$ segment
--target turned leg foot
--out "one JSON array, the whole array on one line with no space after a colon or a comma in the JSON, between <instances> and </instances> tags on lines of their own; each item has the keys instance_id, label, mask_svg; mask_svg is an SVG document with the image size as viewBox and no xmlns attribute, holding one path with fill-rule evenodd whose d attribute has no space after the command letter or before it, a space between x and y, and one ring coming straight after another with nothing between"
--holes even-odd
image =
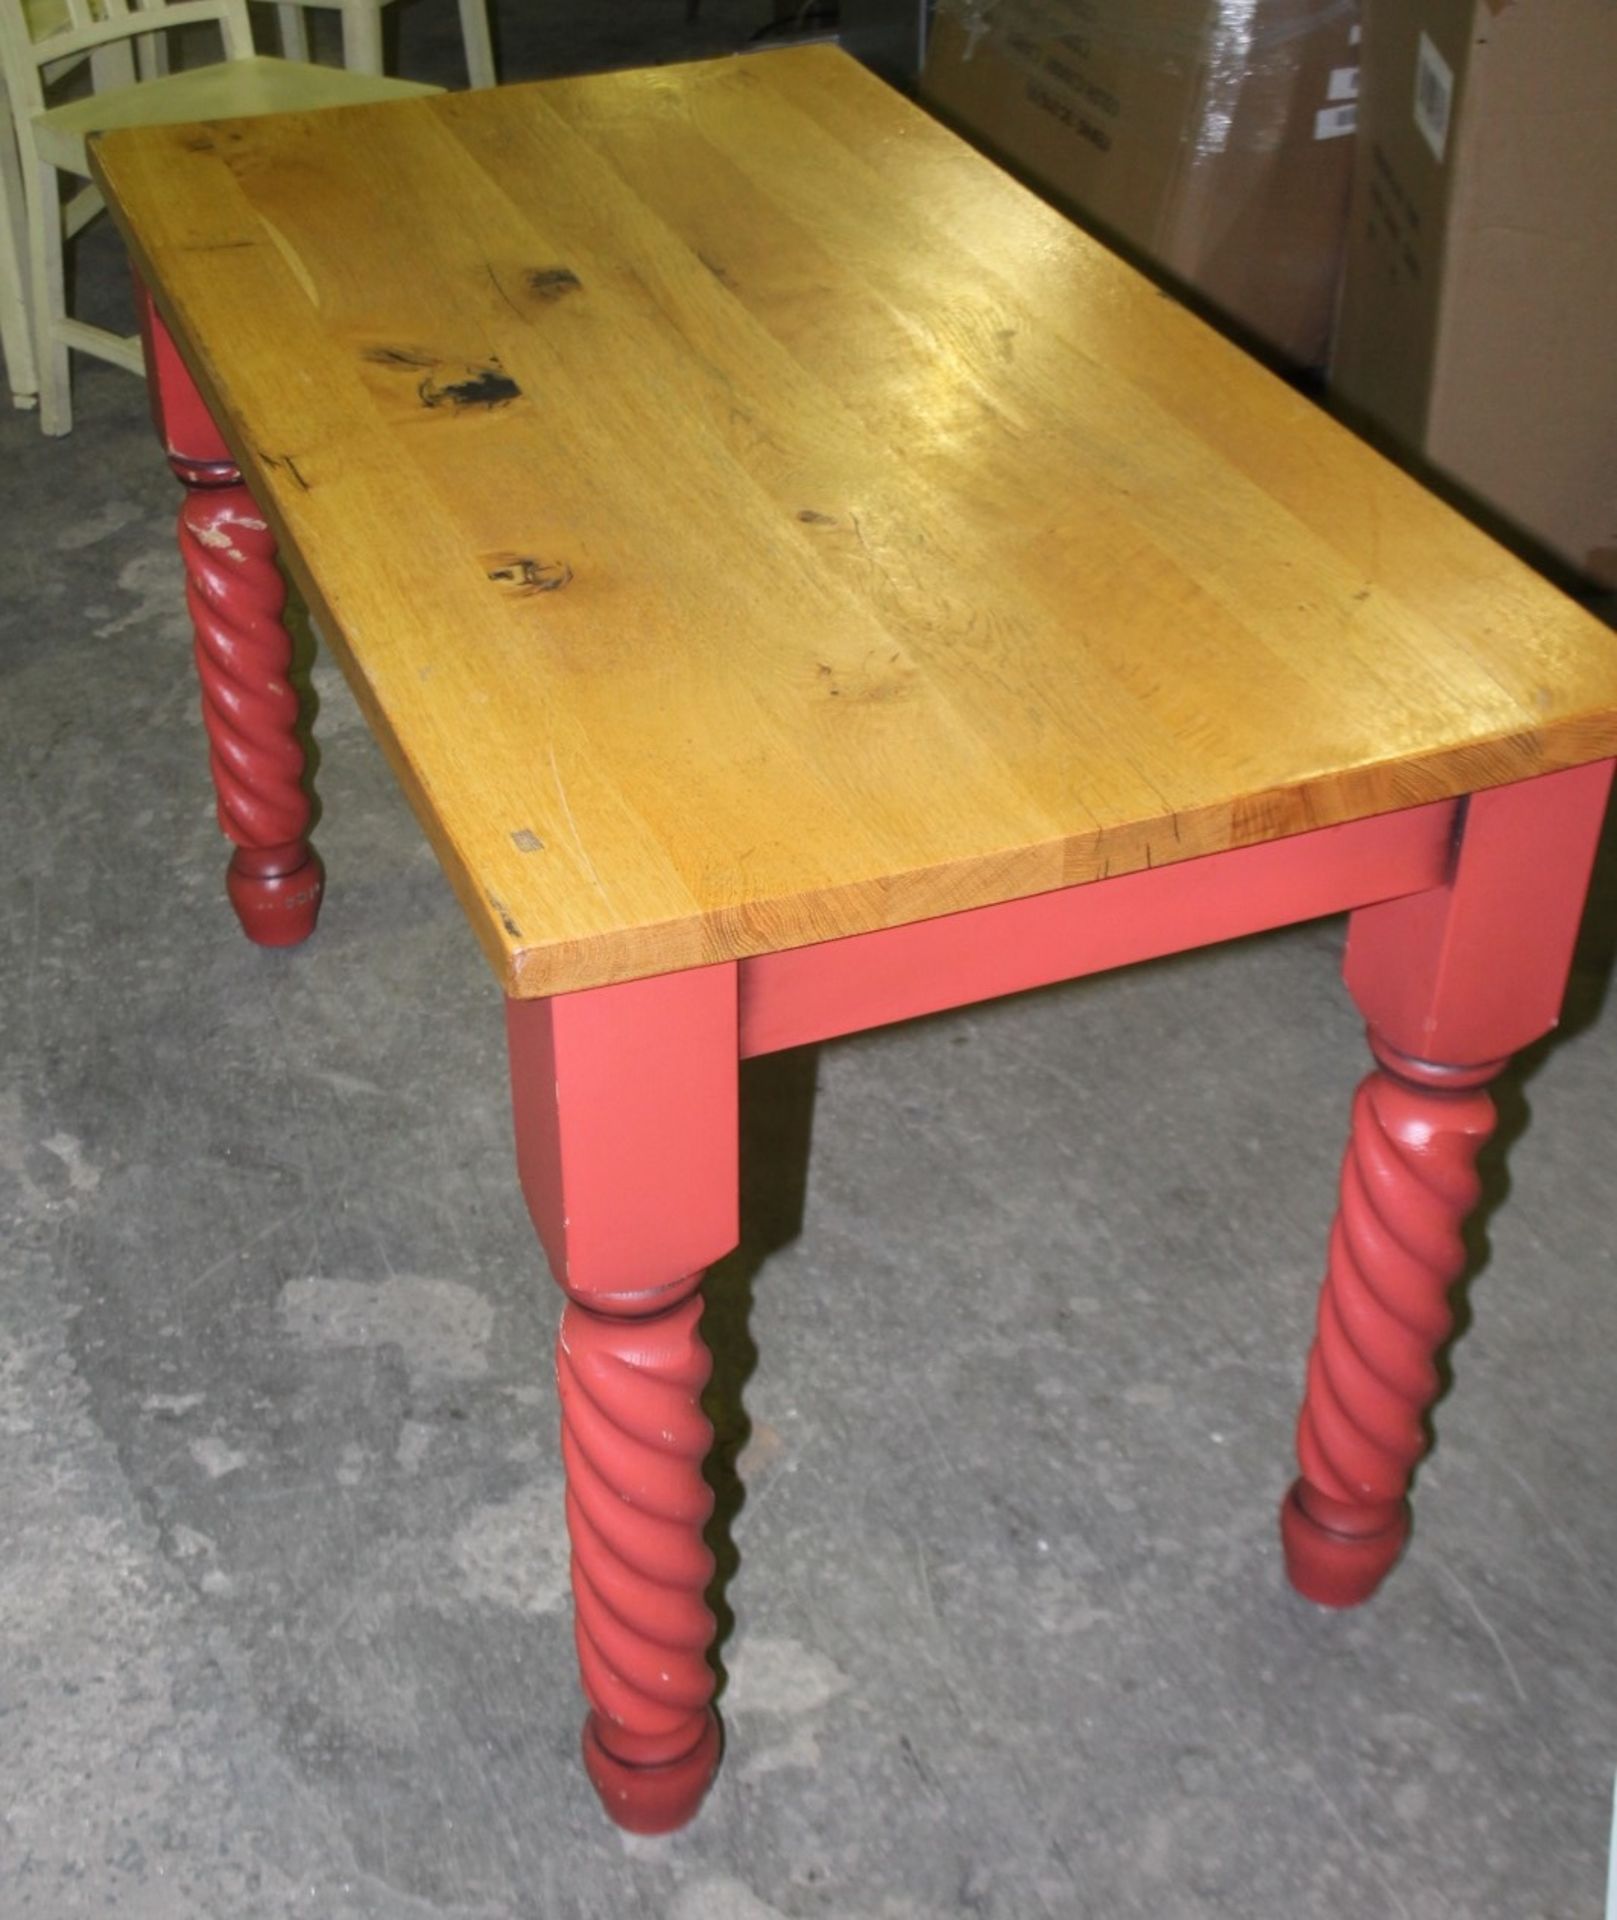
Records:
<instances>
[{"instance_id":1,"label":"turned leg foot","mask_svg":"<svg viewBox=\"0 0 1617 1920\"><path fill-rule=\"evenodd\" d=\"M1406 1499L1381 1506L1332 1501L1302 1476L1290 1488L1281 1510L1282 1545L1288 1579L1297 1593L1323 1607L1348 1608L1369 1599L1400 1557L1410 1532L1410 1517Z\"/></svg>"},{"instance_id":2,"label":"turned leg foot","mask_svg":"<svg viewBox=\"0 0 1617 1920\"><path fill-rule=\"evenodd\" d=\"M1466 1264L1461 1226L1480 1195L1475 1159L1494 1127L1494 1109L1484 1086L1502 1063L1458 1071L1410 1059L1373 1040L1379 1064L1357 1091L1297 1439L1300 1474L1282 1505L1281 1528L1288 1576L1298 1591L1319 1604L1344 1608L1368 1599L1397 1560L1409 1532L1407 1483L1426 1446L1425 1416L1440 1387L1434 1358L1452 1328L1448 1294Z\"/></svg>"},{"instance_id":3,"label":"turned leg foot","mask_svg":"<svg viewBox=\"0 0 1617 1920\"><path fill-rule=\"evenodd\" d=\"M663 1833L687 1823L701 1802L719 1762L719 1729L710 1705L715 1678L707 1658L716 1625L703 1597L715 1567L702 1535L714 1501L700 1469L713 1435L699 1402L712 1362L698 1331L702 1302L694 1292L677 1306L646 1318L618 1319L569 1302L559 1330L557 1356L577 1641L583 1687L590 1706L582 1737L586 1770L612 1820L634 1832Z\"/></svg>"},{"instance_id":4,"label":"turned leg foot","mask_svg":"<svg viewBox=\"0 0 1617 1920\"><path fill-rule=\"evenodd\" d=\"M696 1747L680 1759L656 1765L632 1765L622 1762L609 1750L595 1716L587 1717L583 1731L584 1767L610 1818L627 1831L653 1836L675 1831L693 1819L717 1771L721 1754L721 1738L716 1715L709 1709Z\"/></svg>"},{"instance_id":5,"label":"turned leg foot","mask_svg":"<svg viewBox=\"0 0 1617 1920\"><path fill-rule=\"evenodd\" d=\"M238 847L226 869L226 893L249 940L264 946L292 946L304 941L314 931L324 887L324 871L318 855L305 840L263 850Z\"/></svg>"}]
</instances>

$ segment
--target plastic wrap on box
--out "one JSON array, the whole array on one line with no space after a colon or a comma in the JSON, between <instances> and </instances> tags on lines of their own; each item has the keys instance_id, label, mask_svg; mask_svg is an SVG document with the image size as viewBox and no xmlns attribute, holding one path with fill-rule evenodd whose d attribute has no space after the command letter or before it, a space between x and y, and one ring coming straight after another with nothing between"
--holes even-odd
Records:
<instances>
[{"instance_id":1,"label":"plastic wrap on box","mask_svg":"<svg viewBox=\"0 0 1617 1920\"><path fill-rule=\"evenodd\" d=\"M940 0L923 81L923 95L949 119L1088 223L1191 288L1259 342L1299 367L1322 366L1328 344L1343 239L1355 118L1357 0Z\"/></svg>"}]
</instances>

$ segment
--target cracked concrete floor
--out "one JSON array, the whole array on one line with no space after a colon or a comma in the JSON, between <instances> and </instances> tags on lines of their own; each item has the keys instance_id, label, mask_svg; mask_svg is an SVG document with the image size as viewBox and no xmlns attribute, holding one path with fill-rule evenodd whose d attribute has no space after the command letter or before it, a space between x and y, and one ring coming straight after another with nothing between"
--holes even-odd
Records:
<instances>
[{"instance_id":1,"label":"cracked concrete floor","mask_svg":"<svg viewBox=\"0 0 1617 1920\"><path fill-rule=\"evenodd\" d=\"M748 1074L747 1245L709 1283L729 1555L725 1771L699 1822L668 1842L629 1841L604 1825L579 1769L549 1351L556 1306L513 1181L498 997L455 905L340 681L316 667L328 902L317 939L289 956L247 948L225 908L170 527L175 501L131 378L86 367L73 438L46 445L27 415L0 418L0 820L0 1914L33 1917L594 1920L931 1920L932 1916L1426 1920L1598 1920L1617 1750L1617 1406L1613 1394L1617 1019L1608 1000L1617 863L1604 859L1566 1032L1505 1084L1505 1142L1453 1390L1440 1407L1410 1555L1370 1609L1332 1617L1283 1585L1274 1527L1349 1092L1364 1062L1330 923L760 1064ZM615 12L610 45L507 20L507 71L680 50L680 7ZM450 63L421 6L404 21L404 55ZM756 9L708 7L698 33L739 42ZM90 248L86 291L114 300L116 256Z\"/></svg>"}]
</instances>

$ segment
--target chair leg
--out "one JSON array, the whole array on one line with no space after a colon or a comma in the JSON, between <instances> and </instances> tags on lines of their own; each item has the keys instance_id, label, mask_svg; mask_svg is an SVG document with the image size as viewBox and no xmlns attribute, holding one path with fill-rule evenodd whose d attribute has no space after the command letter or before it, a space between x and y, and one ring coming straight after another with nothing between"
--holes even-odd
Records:
<instances>
[{"instance_id":1,"label":"chair leg","mask_svg":"<svg viewBox=\"0 0 1617 1920\"><path fill-rule=\"evenodd\" d=\"M488 0L459 0L459 11L469 84L473 88L491 87L497 84L488 11Z\"/></svg>"},{"instance_id":2,"label":"chair leg","mask_svg":"<svg viewBox=\"0 0 1617 1920\"><path fill-rule=\"evenodd\" d=\"M352 72L380 76L383 72L382 0L343 0L342 20L344 66Z\"/></svg>"},{"instance_id":3,"label":"chair leg","mask_svg":"<svg viewBox=\"0 0 1617 1920\"><path fill-rule=\"evenodd\" d=\"M295 4L279 4L276 9L282 57L306 63L310 57L309 41L302 6Z\"/></svg>"},{"instance_id":4,"label":"chair leg","mask_svg":"<svg viewBox=\"0 0 1617 1920\"><path fill-rule=\"evenodd\" d=\"M71 431L72 413L68 349L59 334L59 324L65 317L65 286L62 219L57 170L41 161L33 169L27 203L29 238L29 292L34 319L33 334L38 380L40 425L46 436L59 437Z\"/></svg>"},{"instance_id":5,"label":"chair leg","mask_svg":"<svg viewBox=\"0 0 1617 1920\"><path fill-rule=\"evenodd\" d=\"M37 405L38 385L29 302L29 281L24 239L28 229L19 158L9 122L0 131L0 351L4 357L13 404L22 409Z\"/></svg>"}]
</instances>

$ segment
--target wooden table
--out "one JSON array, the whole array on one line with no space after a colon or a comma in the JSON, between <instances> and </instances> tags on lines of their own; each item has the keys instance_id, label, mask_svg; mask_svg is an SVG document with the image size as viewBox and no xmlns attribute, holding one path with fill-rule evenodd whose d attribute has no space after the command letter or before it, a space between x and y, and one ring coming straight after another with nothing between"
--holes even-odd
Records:
<instances>
[{"instance_id":1,"label":"wooden table","mask_svg":"<svg viewBox=\"0 0 1617 1920\"><path fill-rule=\"evenodd\" d=\"M96 166L147 288L155 413L185 498L180 525L233 899L252 939L287 945L311 931L319 900L276 547L340 659L506 993L520 1178L565 1306L558 1356L588 1770L614 1819L650 1831L688 1819L717 1764L709 1643L700 1274L736 1243L738 1059L1332 911L1353 910L1345 970L1377 1063L1358 1092L1282 1533L1292 1582L1331 1606L1366 1599L1397 1557L1491 1106L1485 1083L1556 1019L1617 745L1617 647L1596 622L1121 263L831 48L288 117L109 135Z\"/></svg>"}]
</instances>

